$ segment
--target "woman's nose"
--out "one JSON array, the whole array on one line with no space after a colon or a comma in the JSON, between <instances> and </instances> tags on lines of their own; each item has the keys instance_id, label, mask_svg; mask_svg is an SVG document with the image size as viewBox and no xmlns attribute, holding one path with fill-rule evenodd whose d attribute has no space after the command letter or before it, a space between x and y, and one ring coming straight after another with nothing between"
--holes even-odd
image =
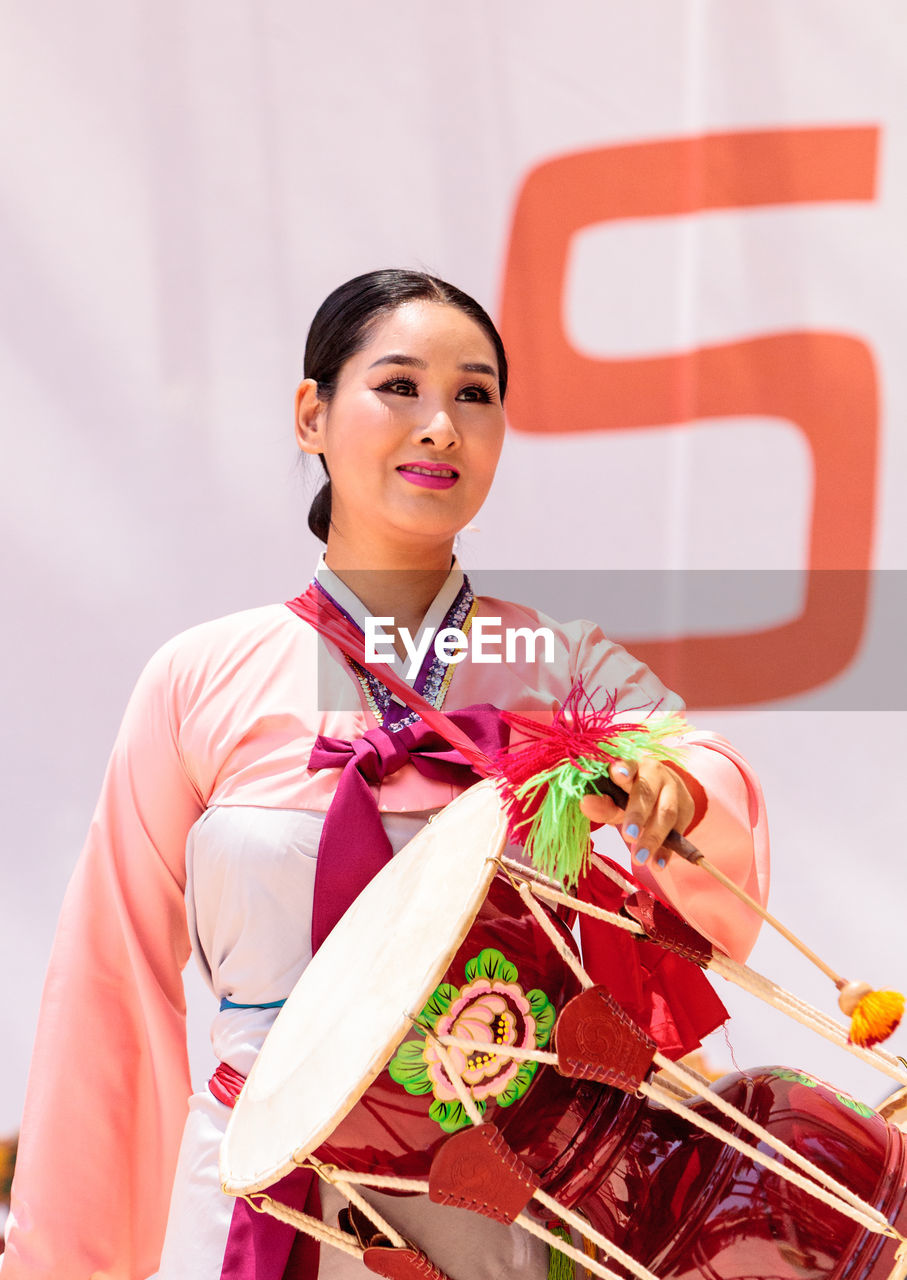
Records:
<instances>
[{"instance_id":1,"label":"woman's nose","mask_svg":"<svg viewBox=\"0 0 907 1280\"><path fill-rule=\"evenodd\" d=\"M427 426L421 429L418 434L421 443L431 443L437 448L447 448L459 443L460 437L447 410L439 410L433 417Z\"/></svg>"}]
</instances>

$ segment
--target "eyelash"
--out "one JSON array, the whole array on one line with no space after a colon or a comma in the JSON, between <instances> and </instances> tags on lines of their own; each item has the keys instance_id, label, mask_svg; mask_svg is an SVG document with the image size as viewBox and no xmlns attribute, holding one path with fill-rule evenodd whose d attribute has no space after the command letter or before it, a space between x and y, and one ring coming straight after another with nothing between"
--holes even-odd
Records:
<instances>
[{"instance_id":1,"label":"eyelash","mask_svg":"<svg viewBox=\"0 0 907 1280\"><path fill-rule=\"evenodd\" d=\"M477 391L481 393L481 399L466 401L468 403L493 403L495 396L495 388L490 384L479 382L462 387L460 394L466 391ZM390 378L375 389L379 392L393 392L394 388L402 384L409 388L411 392L418 393L418 387L415 380L407 376L397 376Z\"/></svg>"}]
</instances>

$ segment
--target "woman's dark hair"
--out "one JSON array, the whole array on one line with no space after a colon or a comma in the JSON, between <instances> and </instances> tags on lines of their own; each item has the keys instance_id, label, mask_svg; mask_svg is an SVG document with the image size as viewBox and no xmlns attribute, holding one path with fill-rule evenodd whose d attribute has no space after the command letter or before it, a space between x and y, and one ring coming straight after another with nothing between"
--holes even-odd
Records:
<instances>
[{"instance_id":1,"label":"woman's dark hair","mask_svg":"<svg viewBox=\"0 0 907 1280\"><path fill-rule=\"evenodd\" d=\"M424 273L398 269L385 269L360 275L340 286L327 297L318 310L309 329L304 356L304 376L317 381L319 398L327 403L333 397L339 376L345 363L366 345L375 322L405 303L422 300L455 307L479 325L493 345L497 357L499 390L502 403L506 393L508 370L506 355L501 337L487 312L468 294L441 279ZM315 497L308 515L309 529L326 543L331 519L331 484L330 475ZM321 454L322 467L328 469Z\"/></svg>"}]
</instances>

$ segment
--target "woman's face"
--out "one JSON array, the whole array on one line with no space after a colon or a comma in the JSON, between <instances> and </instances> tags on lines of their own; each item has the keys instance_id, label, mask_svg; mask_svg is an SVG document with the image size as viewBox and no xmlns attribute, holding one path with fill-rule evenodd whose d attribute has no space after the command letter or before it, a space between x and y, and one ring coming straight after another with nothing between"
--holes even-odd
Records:
<instances>
[{"instance_id":1,"label":"woman's face","mask_svg":"<svg viewBox=\"0 0 907 1280\"><path fill-rule=\"evenodd\" d=\"M297 439L306 452L323 453L332 482L332 544L338 535L348 544L358 539L374 545L377 538L401 548L408 544L425 550L433 543L448 554L455 534L472 520L488 493L503 443L504 417L498 386L498 368L494 347L481 327L455 307L424 301L405 303L377 323L367 345L344 364L331 402L320 403L309 379L297 392Z\"/></svg>"}]
</instances>

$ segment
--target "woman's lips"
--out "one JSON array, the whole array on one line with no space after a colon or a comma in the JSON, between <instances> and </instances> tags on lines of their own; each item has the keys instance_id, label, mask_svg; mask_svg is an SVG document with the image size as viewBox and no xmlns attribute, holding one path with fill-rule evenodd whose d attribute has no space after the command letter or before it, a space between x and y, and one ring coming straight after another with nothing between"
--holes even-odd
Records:
<instances>
[{"instance_id":1,"label":"woman's lips","mask_svg":"<svg viewBox=\"0 0 907 1280\"><path fill-rule=\"evenodd\" d=\"M409 482L418 486L436 489L447 489L453 486L459 478L459 473L456 469L443 466L439 464L429 464L414 463L403 465L397 468L398 473Z\"/></svg>"}]
</instances>

